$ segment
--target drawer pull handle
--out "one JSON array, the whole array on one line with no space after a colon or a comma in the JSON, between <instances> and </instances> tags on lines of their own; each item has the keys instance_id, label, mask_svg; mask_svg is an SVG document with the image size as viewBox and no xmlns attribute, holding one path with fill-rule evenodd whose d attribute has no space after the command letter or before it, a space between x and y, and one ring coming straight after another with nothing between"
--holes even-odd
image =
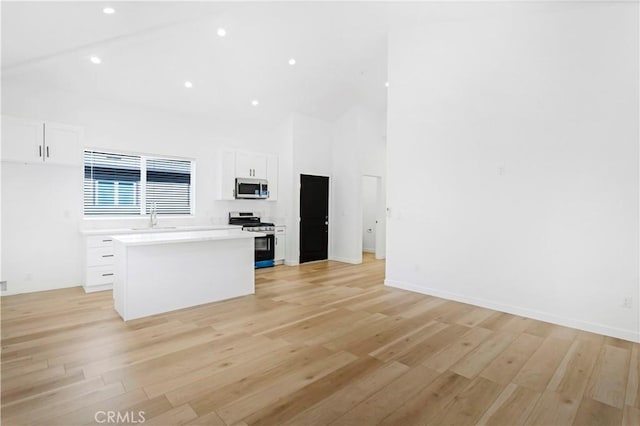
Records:
<instances>
[{"instance_id":1,"label":"drawer pull handle","mask_svg":"<svg viewBox=\"0 0 640 426\"><path fill-rule=\"evenodd\" d=\"M102 255L103 258L110 257L114 257L114 255L112 254L108 254L106 255Z\"/></svg>"},{"instance_id":2,"label":"drawer pull handle","mask_svg":"<svg viewBox=\"0 0 640 426\"><path fill-rule=\"evenodd\" d=\"M112 239L103 239L102 242L112 242Z\"/></svg>"},{"instance_id":3,"label":"drawer pull handle","mask_svg":"<svg viewBox=\"0 0 640 426\"><path fill-rule=\"evenodd\" d=\"M112 276L115 274L113 273L103 273L102 276L104 277L108 276Z\"/></svg>"}]
</instances>

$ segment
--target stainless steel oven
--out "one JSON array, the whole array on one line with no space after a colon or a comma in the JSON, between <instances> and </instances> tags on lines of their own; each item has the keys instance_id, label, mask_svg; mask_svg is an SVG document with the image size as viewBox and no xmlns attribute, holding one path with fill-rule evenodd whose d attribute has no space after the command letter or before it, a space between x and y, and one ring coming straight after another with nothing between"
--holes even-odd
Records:
<instances>
[{"instance_id":1,"label":"stainless steel oven","mask_svg":"<svg viewBox=\"0 0 640 426\"><path fill-rule=\"evenodd\" d=\"M229 224L236 225L242 225L242 230L250 232L259 232L267 235L254 238L255 249L254 253L255 267L258 268L274 266L275 248L275 225L272 223L261 222L260 218L253 212L229 212Z\"/></svg>"},{"instance_id":2,"label":"stainless steel oven","mask_svg":"<svg viewBox=\"0 0 640 426\"><path fill-rule=\"evenodd\" d=\"M271 231L257 231L268 235L261 237L257 237L253 240L255 240L255 259L256 267L273 266L275 251L275 232Z\"/></svg>"}]
</instances>

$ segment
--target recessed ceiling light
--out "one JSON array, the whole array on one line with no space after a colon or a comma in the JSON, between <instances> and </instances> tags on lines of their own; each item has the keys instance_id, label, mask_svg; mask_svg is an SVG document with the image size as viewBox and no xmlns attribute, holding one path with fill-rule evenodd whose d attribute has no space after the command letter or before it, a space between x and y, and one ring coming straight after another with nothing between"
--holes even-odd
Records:
<instances>
[{"instance_id":1,"label":"recessed ceiling light","mask_svg":"<svg viewBox=\"0 0 640 426\"><path fill-rule=\"evenodd\" d=\"M115 13L115 9L111 7L106 7L103 9L103 13L110 15Z\"/></svg>"},{"instance_id":2,"label":"recessed ceiling light","mask_svg":"<svg viewBox=\"0 0 640 426\"><path fill-rule=\"evenodd\" d=\"M184 86L187 88L192 88L193 86L192 82L190 81L185 81Z\"/></svg>"},{"instance_id":3,"label":"recessed ceiling light","mask_svg":"<svg viewBox=\"0 0 640 426\"><path fill-rule=\"evenodd\" d=\"M219 28L217 31L217 35L221 37L225 37L226 35L226 30L223 28Z\"/></svg>"},{"instance_id":4,"label":"recessed ceiling light","mask_svg":"<svg viewBox=\"0 0 640 426\"><path fill-rule=\"evenodd\" d=\"M292 58L288 60L288 64L290 65L294 65L296 64L296 60L293 58Z\"/></svg>"},{"instance_id":5,"label":"recessed ceiling light","mask_svg":"<svg viewBox=\"0 0 640 426\"><path fill-rule=\"evenodd\" d=\"M101 63L101 59L99 57L95 56L91 56L90 59L90 61L94 64L99 64Z\"/></svg>"},{"instance_id":6,"label":"recessed ceiling light","mask_svg":"<svg viewBox=\"0 0 640 426\"><path fill-rule=\"evenodd\" d=\"M385 82L385 87L389 87L389 82Z\"/></svg>"},{"instance_id":7,"label":"recessed ceiling light","mask_svg":"<svg viewBox=\"0 0 640 426\"><path fill-rule=\"evenodd\" d=\"M259 101L257 100L252 100L251 104L254 106L258 106L259 105Z\"/></svg>"}]
</instances>

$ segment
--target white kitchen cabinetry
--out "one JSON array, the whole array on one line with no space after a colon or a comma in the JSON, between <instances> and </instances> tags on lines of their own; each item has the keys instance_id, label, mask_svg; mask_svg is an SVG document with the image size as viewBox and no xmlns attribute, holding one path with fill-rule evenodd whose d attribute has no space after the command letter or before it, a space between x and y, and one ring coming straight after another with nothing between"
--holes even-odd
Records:
<instances>
[{"instance_id":1,"label":"white kitchen cabinetry","mask_svg":"<svg viewBox=\"0 0 640 426\"><path fill-rule=\"evenodd\" d=\"M2 116L2 161L38 164L50 164L76 166L81 164L81 157L83 129L80 127L56 123L31 120L6 116Z\"/></svg>"},{"instance_id":2,"label":"white kitchen cabinetry","mask_svg":"<svg viewBox=\"0 0 640 426\"><path fill-rule=\"evenodd\" d=\"M275 264L283 264L285 260L286 254L286 226L275 226L275 241L274 260Z\"/></svg>"},{"instance_id":3,"label":"white kitchen cabinetry","mask_svg":"<svg viewBox=\"0 0 640 426\"><path fill-rule=\"evenodd\" d=\"M221 150L220 153L219 178L219 194L218 199L223 200L231 200L235 199L235 189L236 167L236 152L231 150Z\"/></svg>"},{"instance_id":4,"label":"white kitchen cabinetry","mask_svg":"<svg viewBox=\"0 0 640 426\"><path fill-rule=\"evenodd\" d=\"M260 153L255 153L240 151L236 151L235 166L236 177L249 178L267 179L267 155Z\"/></svg>"},{"instance_id":5,"label":"white kitchen cabinetry","mask_svg":"<svg viewBox=\"0 0 640 426\"><path fill-rule=\"evenodd\" d=\"M44 162L49 164L66 165L80 165L82 162L82 145L83 129L79 127L64 124L44 122Z\"/></svg>"},{"instance_id":6,"label":"white kitchen cabinetry","mask_svg":"<svg viewBox=\"0 0 640 426\"><path fill-rule=\"evenodd\" d=\"M84 276L84 288L85 292L90 292L108 290L112 288L114 277L114 253L113 240L111 236L99 236L90 236L86 237L85 265Z\"/></svg>"},{"instance_id":7,"label":"white kitchen cabinetry","mask_svg":"<svg viewBox=\"0 0 640 426\"><path fill-rule=\"evenodd\" d=\"M278 155L267 155L267 175L269 196L267 200L270 201L277 201L278 197Z\"/></svg>"},{"instance_id":8,"label":"white kitchen cabinetry","mask_svg":"<svg viewBox=\"0 0 640 426\"><path fill-rule=\"evenodd\" d=\"M43 129L43 123L38 121L18 119L6 116L2 116L2 160L29 163L43 163L42 151Z\"/></svg>"},{"instance_id":9,"label":"white kitchen cabinetry","mask_svg":"<svg viewBox=\"0 0 640 426\"><path fill-rule=\"evenodd\" d=\"M113 288L117 258L115 251L113 239L118 236L137 234L178 233L201 231L223 230L227 231L241 228L238 226L230 226L223 225L219 226L187 226L171 228L148 228L140 229L126 228L106 230L89 230L83 231L85 243L85 253L83 277L85 292L91 292L109 290Z\"/></svg>"},{"instance_id":10,"label":"white kitchen cabinetry","mask_svg":"<svg viewBox=\"0 0 640 426\"><path fill-rule=\"evenodd\" d=\"M222 200L235 200L235 178L248 178L265 179L268 181L269 201L277 201L278 197L278 156L273 154L255 153L223 149L219 153L220 165L219 163L218 174L219 186L217 199Z\"/></svg>"}]
</instances>

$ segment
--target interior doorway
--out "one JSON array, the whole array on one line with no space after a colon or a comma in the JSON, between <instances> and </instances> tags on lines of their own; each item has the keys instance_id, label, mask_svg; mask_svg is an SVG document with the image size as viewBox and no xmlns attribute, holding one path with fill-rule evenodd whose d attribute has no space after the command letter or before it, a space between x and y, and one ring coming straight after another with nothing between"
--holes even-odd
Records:
<instances>
[{"instance_id":1,"label":"interior doorway","mask_svg":"<svg viewBox=\"0 0 640 426\"><path fill-rule=\"evenodd\" d=\"M317 176L300 174L300 255L299 262L302 263L328 259L329 202L329 178L325 176Z\"/></svg>"},{"instance_id":2,"label":"interior doorway","mask_svg":"<svg viewBox=\"0 0 640 426\"><path fill-rule=\"evenodd\" d=\"M362 248L364 253L374 253L376 259L383 259L385 256L385 231L386 233L384 189L381 176L363 175L361 188L362 210Z\"/></svg>"}]
</instances>

